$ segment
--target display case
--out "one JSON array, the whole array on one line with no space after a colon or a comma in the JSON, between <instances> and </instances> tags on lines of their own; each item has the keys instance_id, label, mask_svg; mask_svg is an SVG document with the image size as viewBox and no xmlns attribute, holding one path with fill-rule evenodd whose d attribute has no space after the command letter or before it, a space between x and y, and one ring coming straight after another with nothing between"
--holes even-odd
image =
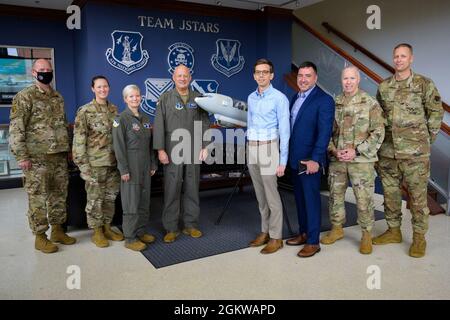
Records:
<instances>
[{"instance_id":1,"label":"display case","mask_svg":"<svg viewBox=\"0 0 450 320\"><path fill-rule=\"evenodd\" d=\"M21 178L22 176L22 170L18 166L17 162L14 156L11 152L11 149L9 143L9 125L0 125L0 180L4 179Z\"/></svg>"}]
</instances>

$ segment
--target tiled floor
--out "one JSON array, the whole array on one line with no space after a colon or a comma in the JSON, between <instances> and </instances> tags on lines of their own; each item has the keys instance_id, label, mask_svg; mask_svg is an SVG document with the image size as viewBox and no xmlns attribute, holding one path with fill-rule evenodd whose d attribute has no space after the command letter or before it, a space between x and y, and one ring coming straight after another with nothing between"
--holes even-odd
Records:
<instances>
[{"instance_id":1,"label":"tiled floor","mask_svg":"<svg viewBox=\"0 0 450 320\"><path fill-rule=\"evenodd\" d=\"M123 243L115 243L110 247L103 249L96 248L90 241L91 230L80 230L69 232L79 240L74 246L61 246L58 253L47 255L34 250L34 239L29 229L25 214L27 203L26 195L23 189L0 190L0 299L450 299L450 217L444 215L430 216L430 229L427 235L428 247L426 256L421 259L410 258L407 253L411 240L410 213L404 208L403 243L374 247L374 253L366 256L358 253L360 231L358 226L345 228L345 238L330 246L322 246L322 252L309 259L296 258L296 254L299 248L286 246L277 253L270 255L261 255L258 249L250 248L196 260L156 270L143 255L124 249ZM78 266L80 271L80 289L68 289L74 274L68 266ZM380 289L369 289L367 285L372 276L371 265L379 271ZM376 222L373 234L377 234L385 230L386 224L383 220ZM383 210L381 196L377 195L375 201L376 209ZM347 201L354 201L352 192L347 192Z\"/></svg>"}]
</instances>

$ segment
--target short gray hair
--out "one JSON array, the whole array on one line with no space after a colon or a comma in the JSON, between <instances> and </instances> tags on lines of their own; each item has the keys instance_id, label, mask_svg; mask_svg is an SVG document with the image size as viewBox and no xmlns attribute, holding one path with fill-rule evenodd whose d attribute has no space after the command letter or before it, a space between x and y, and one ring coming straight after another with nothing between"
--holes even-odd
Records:
<instances>
[{"instance_id":1,"label":"short gray hair","mask_svg":"<svg viewBox=\"0 0 450 320\"><path fill-rule=\"evenodd\" d=\"M356 73L358 78L361 79L361 76L359 68L355 67L357 66L351 65L349 65L345 67L344 68L341 73L341 79L343 75L346 70L354 70Z\"/></svg>"},{"instance_id":2,"label":"short gray hair","mask_svg":"<svg viewBox=\"0 0 450 320\"><path fill-rule=\"evenodd\" d=\"M139 92L140 95L140 89L137 85L133 84L131 84L126 86L125 86L122 92L123 98L124 100L127 97L130 91L135 90Z\"/></svg>"}]
</instances>

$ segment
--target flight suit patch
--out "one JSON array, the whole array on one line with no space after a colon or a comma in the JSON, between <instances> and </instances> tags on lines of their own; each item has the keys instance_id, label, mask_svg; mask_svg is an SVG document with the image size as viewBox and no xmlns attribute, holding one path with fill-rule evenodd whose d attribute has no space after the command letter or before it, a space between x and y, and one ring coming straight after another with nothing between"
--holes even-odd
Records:
<instances>
[{"instance_id":1,"label":"flight suit patch","mask_svg":"<svg viewBox=\"0 0 450 320\"><path fill-rule=\"evenodd\" d=\"M183 108L183 103L182 105L179 101L175 106L176 110L182 110Z\"/></svg>"},{"instance_id":2,"label":"flight suit patch","mask_svg":"<svg viewBox=\"0 0 450 320\"><path fill-rule=\"evenodd\" d=\"M134 123L132 125L132 129L135 131L139 131L140 130L140 126L138 124Z\"/></svg>"}]
</instances>

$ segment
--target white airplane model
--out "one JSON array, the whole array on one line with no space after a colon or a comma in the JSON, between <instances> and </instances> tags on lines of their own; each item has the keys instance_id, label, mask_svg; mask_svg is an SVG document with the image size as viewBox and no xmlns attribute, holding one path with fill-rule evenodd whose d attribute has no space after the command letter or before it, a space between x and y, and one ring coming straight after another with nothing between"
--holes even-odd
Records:
<instances>
[{"instance_id":1,"label":"white airplane model","mask_svg":"<svg viewBox=\"0 0 450 320\"><path fill-rule=\"evenodd\" d=\"M216 119L218 124L225 127L233 127L237 126L246 127L247 125L247 112L248 108L246 103L242 101L233 99L231 97L220 94L214 93L205 93L203 96L195 98L195 101L198 105L200 107L206 111L213 114Z\"/></svg>"}]
</instances>

